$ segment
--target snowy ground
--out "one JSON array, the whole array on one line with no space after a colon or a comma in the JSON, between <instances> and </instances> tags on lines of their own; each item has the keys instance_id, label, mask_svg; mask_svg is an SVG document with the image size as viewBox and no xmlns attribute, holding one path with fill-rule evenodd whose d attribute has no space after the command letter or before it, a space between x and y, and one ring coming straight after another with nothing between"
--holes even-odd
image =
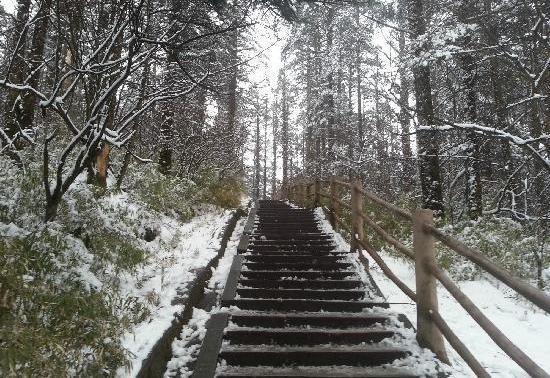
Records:
<instances>
[{"instance_id":1,"label":"snowy ground","mask_svg":"<svg viewBox=\"0 0 550 378\"><path fill-rule=\"evenodd\" d=\"M214 307L211 312L196 308L193 311L193 315L187 326L183 329L179 339L174 340L172 346L173 358L169 362L165 377L172 377L177 375L179 377L189 377L192 373L192 367L189 365L195 360L199 353L202 341L206 333L205 323L215 311L219 311L219 307ZM208 290L217 292L218 298L224 288L232 263L233 259L237 252L237 247L245 225L247 217L243 217L238 223L227 245L226 251L224 255L220 260L217 268L215 269L208 285Z\"/></svg>"},{"instance_id":2,"label":"snowy ground","mask_svg":"<svg viewBox=\"0 0 550 378\"><path fill-rule=\"evenodd\" d=\"M550 372L550 344L547 339L550 334L550 315L546 314L521 300L516 298L513 291L503 285L499 287L487 279L480 280L460 282L459 286L464 292L484 313L513 342L544 369ZM438 286L439 311L453 330L478 359L488 372L492 375L500 377L530 377L504 353L471 318L443 287ZM406 296L387 278L374 263L371 273L389 302L410 302ZM410 263L394 258L386 253L382 253L382 257L399 278L414 290L415 286L414 267ZM455 352L448 346L455 371L452 377L471 377L475 376ZM414 305L393 305L394 309L407 315L412 322L416 324L416 314Z\"/></svg>"},{"instance_id":3,"label":"snowy ground","mask_svg":"<svg viewBox=\"0 0 550 378\"><path fill-rule=\"evenodd\" d=\"M515 292L502 284L498 285L488 277L486 279L460 282L459 286L464 292L506 335L513 342L545 370L550 372L550 343L547 339L550 335L550 316L518 297ZM440 312L449 325L491 375L506 378L530 377L503 352L471 318L440 284L438 288L439 308ZM416 327L416 307L410 300L392 281L387 278L367 253L362 252L369 258L372 276L389 303L409 303L392 305L393 310L406 315ZM394 273L415 291L414 265L381 250L381 256ZM475 377L457 353L447 344L452 364L452 377ZM336 234L335 239L340 248L346 249L350 247L340 235ZM316 215L323 220L323 226L327 231L332 229L319 208Z\"/></svg>"},{"instance_id":4,"label":"snowy ground","mask_svg":"<svg viewBox=\"0 0 550 378\"><path fill-rule=\"evenodd\" d=\"M141 364L157 341L171 324L175 313L182 311L184 307L184 303L171 303L177 297L185 297L185 293L181 292L196 275L195 269L204 267L218 252L223 229L231 215L231 211L211 211L196 217L189 222L182 224L167 222L162 224L159 237L150 243L152 248L158 251L150 261L135 275L128 275L122 285L122 290L137 296L151 297L154 292L155 306L149 320L144 321L123 337L123 346L133 354L131 371L126 371L122 368L116 373L120 377L134 377L140 369ZM167 248L162 244L168 242L173 243L172 248ZM136 277L146 278L142 281L136 283Z\"/></svg>"}]
</instances>

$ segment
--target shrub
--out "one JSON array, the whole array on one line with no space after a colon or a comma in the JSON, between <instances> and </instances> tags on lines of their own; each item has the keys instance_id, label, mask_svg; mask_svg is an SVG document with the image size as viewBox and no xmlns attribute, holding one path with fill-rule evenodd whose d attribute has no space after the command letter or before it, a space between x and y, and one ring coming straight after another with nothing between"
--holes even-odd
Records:
<instances>
[{"instance_id":1,"label":"shrub","mask_svg":"<svg viewBox=\"0 0 550 378\"><path fill-rule=\"evenodd\" d=\"M45 229L41 232L28 235L0 239L0 290L5 298L0 314L0 372L6 376L66 376L69 368L71 374L88 376L113 375L116 368L127 364L127 357L119 342L121 330L119 319L105 300L105 292L102 288L91 286L78 273L80 268L70 255L62 252L74 246L58 234Z\"/></svg>"},{"instance_id":2,"label":"shrub","mask_svg":"<svg viewBox=\"0 0 550 378\"><path fill-rule=\"evenodd\" d=\"M239 207L244 191L244 183L242 179L234 175L228 176L221 178L211 172L204 173L197 182L197 184L201 189L198 196L198 200L204 202L209 203L224 208L235 208Z\"/></svg>"},{"instance_id":3,"label":"shrub","mask_svg":"<svg viewBox=\"0 0 550 378\"><path fill-rule=\"evenodd\" d=\"M130 183L127 188L133 200L145 202L152 210L169 215L175 215L182 221L186 221L194 216L193 206L195 204L194 198L197 191L197 187L194 182L177 177L160 174L152 164L145 166L140 166L138 171L135 167L130 166L127 180L126 181Z\"/></svg>"}]
</instances>

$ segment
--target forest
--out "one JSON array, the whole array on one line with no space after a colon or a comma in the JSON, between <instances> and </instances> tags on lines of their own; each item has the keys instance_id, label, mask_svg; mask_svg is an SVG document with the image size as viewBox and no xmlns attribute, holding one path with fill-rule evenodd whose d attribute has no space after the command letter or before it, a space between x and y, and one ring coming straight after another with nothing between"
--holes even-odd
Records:
<instances>
[{"instance_id":1,"label":"forest","mask_svg":"<svg viewBox=\"0 0 550 378\"><path fill-rule=\"evenodd\" d=\"M355 180L387 201L408 209L433 209L439 226L545 292L550 293L550 2L540 0L2 0L0 12L0 376L135 376L152 340L179 307L173 300L179 287L210 260L232 211L260 198L278 198L295 183L309 178ZM470 263L443 251L437 259L458 281L483 279L483 272ZM380 223L412 244L408 231L391 219L382 217ZM214 272L213 289L223 281L223 274Z\"/></svg>"}]
</instances>

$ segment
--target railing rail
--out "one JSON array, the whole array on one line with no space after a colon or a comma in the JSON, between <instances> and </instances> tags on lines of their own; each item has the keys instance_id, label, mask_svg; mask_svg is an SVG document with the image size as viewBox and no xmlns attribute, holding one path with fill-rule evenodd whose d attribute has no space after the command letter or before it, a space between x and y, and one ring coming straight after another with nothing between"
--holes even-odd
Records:
<instances>
[{"instance_id":1,"label":"railing rail","mask_svg":"<svg viewBox=\"0 0 550 378\"><path fill-rule=\"evenodd\" d=\"M409 298L417 303L417 337L419 344L429 348L444 362L448 362L443 340L443 336L478 377L491 377L439 314L435 281L439 281L455 299L500 348L530 375L536 377L550 377L546 372L509 339L481 311L436 263L434 248L434 237L455 252L471 261L520 294L539 308L550 313L550 296L502 268L478 251L469 247L435 227L431 221L433 214L431 210L417 210L412 213L388 202L376 195L362 188L360 180L350 183L334 177L329 180L315 179L297 183L281 190L282 195L303 205L321 206L321 197L329 200L329 207L322 206L328 214L332 225L336 227L340 226L351 234L351 247L355 250L362 248L372 257L387 277L399 287ZM417 294L393 273L377 251L368 242L364 234L364 223L398 251L415 262ZM365 198L387 210L394 215L412 223L413 235L413 249L411 250L379 225L363 211L363 202ZM351 225L346 224L340 217L340 209L348 209L351 214ZM346 203L338 194L342 188L350 192L350 204ZM328 191L323 191L323 184L328 184Z\"/></svg>"}]
</instances>

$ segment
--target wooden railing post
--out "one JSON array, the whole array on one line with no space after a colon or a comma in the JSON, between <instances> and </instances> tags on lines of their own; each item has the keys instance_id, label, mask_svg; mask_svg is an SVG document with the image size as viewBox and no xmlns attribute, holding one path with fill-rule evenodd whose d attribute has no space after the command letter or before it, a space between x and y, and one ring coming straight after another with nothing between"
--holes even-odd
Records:
<instances>
[{"instance_id":1,"label":"wooden railing post","mask_svg":"<svg viewBox=\"0 0 550 378\"><path fill-rule=\"evenodd\" d=\"M434 239L432 235L424 229L424 224L433 224L433 211L426 209L417 209L413 215L413 246L415 258L416 291L417 299L417 339L420 346L430 349L442 362L449 363L444 344L444 339L439 329L430 316L430 311L438 311L438 304L436 280L431 271L431 266L435 266L436 262L435 258Z\"/></svg>"},{"instance_id":2,"label":"wooden railing post","mask_svg":"<svg viewBox=\"0 0 550 378\"><path fill-rule=\"evenodd\" d=\"M319 206L320 206L320 194L321 190L320 185L320 181L317 177L314 182L314 196L313 207L315 208Z\"/></svg>"},{"instance_id":3,"label":"wooden railing post","mask_svg":"<svg viewBox=\"0 0 550 378\"><path fill-rule=\"evenodd\" d=\"M303 181L302 181L300 185L300 206L304 206L305 207L307 203L306 189L307 183Z\"/></svg>"},{"instance_id":4,"label":"wooden railing post","mask_svg":"<svg viewBox=\"0 0 550 378\"><path fill-rule=\"evenodd\" d=\"M338 210L338 203L336 200L337 193L336 190L337 189L334 177L330 177L330 188L329 209L330 209L329 220L334 230L337 230L337 219L336 221Z\"/></svg>"},{"instance_id":5,"label":"wooden railing post","mask_svg":"<svg viewBox=\"0 0 550 378\"><path fill-rule=\"evenodd\" d=\"M358 243L356 239L363 240L364 236L363 227L363 219L361 215L362 211L363 204L362 189L362 183L359 179L353 182L351 189L351 199L352 230L353 234L351 240L351 251L359 251L361 248L360 244Z\"/></svg>"}]
</instances>

